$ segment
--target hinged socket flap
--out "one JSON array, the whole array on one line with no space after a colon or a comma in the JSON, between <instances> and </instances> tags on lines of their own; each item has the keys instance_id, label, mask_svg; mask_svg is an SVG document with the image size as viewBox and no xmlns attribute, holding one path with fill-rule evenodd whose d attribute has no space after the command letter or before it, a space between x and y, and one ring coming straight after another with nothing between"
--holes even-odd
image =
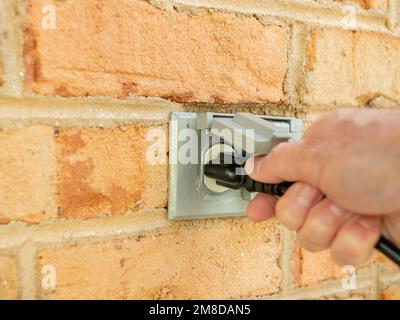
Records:
<instances>
[{"instance_id":1,"label":"hinged socket flap","mask_svg":"<svg viewBox=\"0 0 400 320\"><path fill-rule=\"evenodd\" d=\"M248 113L238 113L232 118L221 117L221 118L216 117L214 118L211 126L212 134L224 139L224 142L230 144L237 150L242 150L254 154L267 154L271 149L275 145L283 140L287 140L291 137L289 124L285 122L275 122L264 119ZM254 150L249 150L248 146L250 146Z\"/></svg>"}]
</instances>

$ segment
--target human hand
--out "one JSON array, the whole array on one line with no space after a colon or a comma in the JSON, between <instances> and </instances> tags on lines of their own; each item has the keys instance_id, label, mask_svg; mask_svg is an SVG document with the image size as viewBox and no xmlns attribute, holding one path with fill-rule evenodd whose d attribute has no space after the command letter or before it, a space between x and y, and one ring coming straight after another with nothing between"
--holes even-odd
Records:
<instances>
[{"instance_id":1,"label":"human hand","mask_svg":"<svg viewBox=\"0 0 400 320\"><path fill-rule=\"evenodd\" d=\"M345 109L328 113L317 120L306 131L301 140L278 144L267 156L250 159L246 164L246 171L255 180L267 183L277 183L285 181L296 181L280 199L264 194L258 194L249 205L247 212L250 219L257 221L265 220L275 216L282 224L298 233L299 242L306 250L314 252L330 248L334 261L341 265L359 265L368 259L381 234L400 248L400 158L400 110L391 110Z\"/></svg>"}]
</instances>

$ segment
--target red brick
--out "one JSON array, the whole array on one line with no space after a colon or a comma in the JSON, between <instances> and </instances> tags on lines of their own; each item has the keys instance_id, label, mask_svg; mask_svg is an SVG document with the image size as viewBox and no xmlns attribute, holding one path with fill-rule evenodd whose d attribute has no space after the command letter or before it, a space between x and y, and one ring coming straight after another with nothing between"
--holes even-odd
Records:
<instances>
[{"instance_id":1,"label":"red brick","mask_svg":"<svg viewBox=\"0 0 400 320\"><path fill-rule=\"evenodd\" d=\"M293 273L292 271L293 282L296 287L315 285L324 281L342 278L347 274L342 272L342 268L334 263L330 256L329 250L317 253L311 253L299 247L298 243L296 243L293 253ZM358 270L371 264L377 263L385 265L395 270L396 265L386 257L379 253L375 253L368 262L356 269Z\"/></svg>"},{"instance_id":2,"label":"red brick","mask_svg":"<svg viewBox=\"0 0 400 320\"><path fill-rule=\"evenodd\" d=\"M134 125L117 128L60 128L57 139L57 152L59 183L59 195L60 217L89 218L103 214L116 215L125 213L129 210L133 211L143 208L161 208L167 205L167 163L154 165L149 164L146 158L146 151L151 142L146 142L146 135L149 129ZM159 129L167 135L165 127L154 127ZM167 145L164 150L167 152Z\"/></svg>"},{"instance_id":3,"label":"red brick","mask_svg":"<svg viewBox=\"0 0 400 320\"><path fill-rule=\"evenodd\" d=\"M194 14L179 12L168 12L157 9L144 1L134 0L95 0L75 1L29 0L28 11L28 27L25 33L25 51L26 85L36 93L67 96L102 95L121 97L128 95L164 97L181 102L197 101L227 103L254 102L279 102L283 98L282 87L287 68L286 55L286 32L282 27L262 25L256 18L223 13L202 12ZM55 4L57 15L57 26L55 30L47 30L40 27L43 16L41 10L44 4Z\"/></svg>"},{"instance_id":4,"label":"red brick","mask_svg":"<svg viewBox=\"0 0 400 320\"><path fill-rule=\"evenodd\" d=\"M17 268L17 264L14 258L10 256L6 255L0 255L0 300L16 299L19 297L18 286Z\"/></svg>"},{"instance_id":5,"label":"red brick","mask_svg":"<svg viewBox=\"0 0 400 320\"><path fill-rule=\"evenodd\" d=\"M55 196L56 194L56 172L55 145L53 135L54 131L52 127L42 126L32 126L34 127L15 129L8 129L0 130L0 222L4 223L13 220L20 220L30 222L38 222L56 216L57 212Z\"/></svg>"},{"instance_id":6,"label":"red brick","mask_svg":"<svg viewBox=\"0 0 400 320\"><path fill-rule=\"evenodd\" d=\"M38 257L40 265L53 265L56 271L56 288L51 292L43 291L43 297L57 299L184 299L211 298L239 298L270 294L279 291L282 275L278 264L281 247L280 225L268 223L255 224L243 219L234 220L212 220L192 223L176 224L167 232L157 232L153 234L144 234L128 239L66 246L41 250Z\"/></svg>"},{"instance_id":7,"label":"red brick","mask_svg":"<svg viewBox=\"0 0 400 320\"><path fill-rule=\"evenodd\" d=\"M303 100L307 105L328 107L343 106L357 106L379 96L383 96L396 101L400 101L400 62L399 58L400 52L400 38L379 33L343 30L336 28L312 28L307 44L307 60L305 64L306 76L303 89Z\"/></svg>"}]
</instances>

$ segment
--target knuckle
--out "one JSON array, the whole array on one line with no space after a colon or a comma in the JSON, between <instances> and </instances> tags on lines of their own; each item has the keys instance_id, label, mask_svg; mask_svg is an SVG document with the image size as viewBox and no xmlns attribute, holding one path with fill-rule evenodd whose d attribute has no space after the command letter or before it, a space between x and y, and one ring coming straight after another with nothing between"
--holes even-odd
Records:
<instances>
[{"instance_id":1,"label":"knuckle","mask_svg":"<svg viewBox=\"0 0 400 320\"><path fill-rule=\"evenodd\" d=\"M284 151L283 151L286 147L287 142L283 142L281 143L280 143L273 148L272 149L268 154L266 158L267 159L272 163L274 163L278 164L281 162L277 161L278 159Z\"/></svg>"},{"instance_id":2,"label":"knuckle","mask_svg":"<svg viewBox=\"0 0 400 320\"><path fill-rule=\"evenodd\" d=\"M276 216L277 220L283 224L284 226L293 231L297 231L298 230L300 226L299 226L298 222L291 218L290 212L289 214L288 211L284 210L278 210L277 208L276 212Z\"/></svg>"},{"instance_id":3,"label":"knuckle","mask_svg":"<svg viewBox=\"0 0 400 320\"><path fill-rule=\"evenodd\" d=\"M291 230L292 230L296 231L296 227L291 216L288 212L287 206L287 202L286 200L281 198L277 203L275 208L277 220L283 224L283 225Z\"/></svg>"},{"instance_id":4,"label":"knuckle","mask_svg":"<svg viewBox=\"0 0 400 320\"><path fill-rule=\"evenodd\" d=\"M326 242L315 237L312 234L299 231L298 236L298 240L301 246L305 249L310 252L318 252L327 249L328 246L327 246Z\"/></svg>"},{"instance_id":5,"label":"knuckle","mask_svg":"<svg viewBox=\"0 0 400 320\"><path fill-rule=\"evenodd\" d=\"M354 245L346 245L342 244L341 246L338 246L332 249L331 254L333 259L337 264L342 265L352 265L357 266L364 262L368 258L369 254L369 250L366 248L362 248L362 245L358 246L353 244Z\"/></svg>"},{"instance_id":6,"label":"knuckle","mask_svg":"<svg viewBox=\"0 0 400 320\"><path fill-rule=\"evenodd\" d=\"M286 215L281 213L282 212L277 212L276 216L278 221L282 224L287 228L293 231L296 231L297 229L291 220L286 217Z\"/></svg>"}]
</instances>

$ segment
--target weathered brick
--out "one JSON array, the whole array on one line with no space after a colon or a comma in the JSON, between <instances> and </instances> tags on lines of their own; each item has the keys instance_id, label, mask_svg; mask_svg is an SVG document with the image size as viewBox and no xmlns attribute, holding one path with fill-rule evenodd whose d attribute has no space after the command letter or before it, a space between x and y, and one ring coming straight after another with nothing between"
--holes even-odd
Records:
<instances>
[{"instance_id":1,"label":"weathered brick","mask_svg":"<svg viewBox=\"0 0 400 320\"><path fill-rule=\"evenodd\" d=\"M286 32L282 27L262 25L255 17L241 17L234 14L203 12L194 14L162 11L141 0L97 0L75 1L34 0L28 2L28 26L25 33L25 49L26 83L34 92L51 95L73 96L100 95L123 97L128 95L164 97L181 102L196 101L225 103L254 102L278 102L283 98L282 87L287 68L286 55ZM43 15L41 9L46 4L55 5L57 14L57 27L53 30L45 30L41 25Z\"/></svg>"},{"instance_id":2,"label":"weathered brick","mask_svg":"<svg viewBox=\"0 0 400 320\"><path fill-rule=\"evenodd\" d=\"M34 126L29 128L9 129L0 130L0 222L7 222L11 220L21 220L31 222L38 222L56 216L57 211L55 198L56 192L56 172L55 145L53 135L54 131L52 127L42 126Z\"/></svg>"},{"instance_id":3,"label":"weathered brick","mask_svg":"<svg viewBox=\"0 0 400 320\"><path fill-rule=\"evenodd\" d=\"M336 28L312 28L307 45L307 56L305 66L306 77L303 89L303 100L307 105L317 106L357 106L379 96L383 96L396 101L400 101L400 62L399 58L400 52L400 38L379 33L343 30Z\"/></svg>"},{"instance_id":4,"label":"weathered brick","mask_svg":"<svg viewBox=\"0 0 400 320\"><path fill-rule=\"evenodd\" d=\"M296 287L315 285L323 281L342 278L347 274L342 272L342 268L334 263L330 256L329 250L316 253L311 253L301 248L296 241L293 252L293 273L292 271L293 282ZM379 253L375 253L368 262L358 267L357 270L362 269L362 268L375 263L383 264L391 268L395 269L396 265L386 257Z\"/></svg>"},{"instance_id":5,"label":"weathered brick","mask_svg":"<svg viewBox=\"0 0 400 320\"><path fill-rule=\"evenodd\" d=\"M0 300L16 299L19 297L18 288L17 268L17 264L14 257L6 255L0 255Z\"/></svg>"},{"instance_id":6,"label":"weathered brick","mask_svg":"<svg viewBox=\"0 0 400 320\"><path fill-rule=\"evenodd\" d=\"M118 128L60 128L57 137L57 153L59 184L59 213L61 217L90 218L101 214L114 215L122 214L130 210L137 210L141 208L156 208L165 207L167 203L167 162L166 127L145 128L138 126L131 125ZM164 140L165 163L153 165L147 161L146 152L153 141L146 141L147 133L153 128L164 134Z\"/></svg>"},{"instance_id":7,"label":"weathered brick","mask_svg":"<svg viewBox=\"0 0 400 320\"><path fill-rule=\"evenodd\" d=\"M50 292L43 291L43 297L59 299L161 299L236 298L270 294L279 291L282 275L278 264L281 247L281 227L277 224L266 223L256 224L249 222L245 219L213 220L180 224L176 224L168 231L140 235L135 238L43 249L39 253L38 260L41 265L53 265L56 271L56 288Z\"/></svg>"},{"instance_id":8,"label":"weathered brick","mask_svg":"<svg viewBox=\"0 0 400 320\"><path fill-rule=\"evenodd\" d=\"M383 292L381 292L380 298L384 300L400 300L400 284L393 284L384 289Z\"/></svg>"}]
</instances>

